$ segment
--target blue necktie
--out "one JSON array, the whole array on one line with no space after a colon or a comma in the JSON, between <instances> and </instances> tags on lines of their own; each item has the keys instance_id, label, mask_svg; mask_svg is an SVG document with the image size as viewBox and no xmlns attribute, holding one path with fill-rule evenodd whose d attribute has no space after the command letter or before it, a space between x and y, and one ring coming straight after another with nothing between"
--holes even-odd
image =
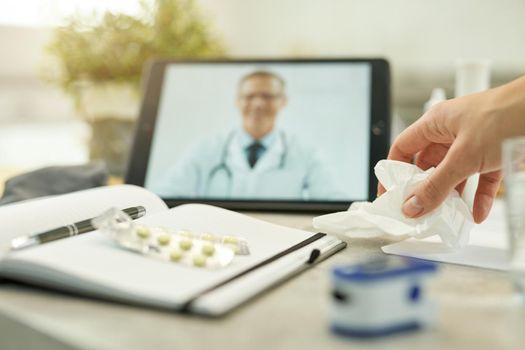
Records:
<instances>
[{"instance_id":1,"label":"blue necktie","mask_svg":"<svg viewBox=\"0 0 525 350\"><path fill-rule=\"evenodd\" d=\"M264 147L260 142L256 141L247 147L248 153L248 163L252 169L255 165L258 159L259 153Z\"/></svg>"}]
</instances>

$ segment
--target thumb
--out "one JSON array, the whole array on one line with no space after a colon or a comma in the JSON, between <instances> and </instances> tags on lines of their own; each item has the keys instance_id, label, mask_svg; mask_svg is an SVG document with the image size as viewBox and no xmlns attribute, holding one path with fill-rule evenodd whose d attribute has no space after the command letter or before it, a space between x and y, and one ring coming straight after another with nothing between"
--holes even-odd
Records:
<instances>
[{"instance_id":1,"label":"thumb","mask_svg":"<svg viewBox=\"0 0 525 350\"><path fill-rule=\"evenodd\" d=\"M474 168L464 159L469 159L464 156L459 156L464 152L456 150L459 147L452 147L443 160L436 168L433 173L426 178L422 183L417 186L411 196L408 197L402 207L402 211L404 215L410 218L416 218L422 216L436 208L442 203L453 189L470 175L475 172Z\"/></svg>"}]
</instances>

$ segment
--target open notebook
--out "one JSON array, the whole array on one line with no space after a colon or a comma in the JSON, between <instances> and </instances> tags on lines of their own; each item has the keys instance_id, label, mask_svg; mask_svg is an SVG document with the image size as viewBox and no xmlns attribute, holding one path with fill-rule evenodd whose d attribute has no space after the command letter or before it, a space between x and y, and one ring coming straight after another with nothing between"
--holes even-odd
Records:
<instances>
[{"instance_id":1,"label":"open notebook","mask_svg":"<svg viewBox=\"0 0 525 350\"><path fill-rule=\"evenodd\" d=\"M2 256L0 263L0 276L28 283L100 298L130 303L211 315L221 315L244 302L254 295L344 248L345 243L334 237L281 226L258 220L245 215L208 205L188 204L168 209L162 200L154 194L139 187L128 185L121 185L88 190L60 196L10 205L0 208L0 221L4 230L0 241ZM140 205L146 207L146 216L136 221L156 226L175 227L198 231L223 232L244 237L250 246L250 256L235 256L230 266L216 270L208 270L188 267L146 257L120 248L109 238L96 231L18 251L7 252L11 238L43 231L99 215L110 207L123 208Z\"/></svg>"}]
</instances>

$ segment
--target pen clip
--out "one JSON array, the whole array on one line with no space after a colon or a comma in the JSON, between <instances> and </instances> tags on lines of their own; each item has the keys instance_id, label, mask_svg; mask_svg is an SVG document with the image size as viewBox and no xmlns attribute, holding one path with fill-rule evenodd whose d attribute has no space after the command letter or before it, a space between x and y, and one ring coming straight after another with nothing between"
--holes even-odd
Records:
<instances>
[{"instance_id":1,"label":"pen clip","mask_svg":"<svg viewBox=\"0 0 525 350\"><path fill-rule=\"evenodd\" d=\"M318 249L313 249L307 262L307 264L311 264L315 263L315 262L319 257L321 255L321 251Z\"/></svg>"}]
</instances>

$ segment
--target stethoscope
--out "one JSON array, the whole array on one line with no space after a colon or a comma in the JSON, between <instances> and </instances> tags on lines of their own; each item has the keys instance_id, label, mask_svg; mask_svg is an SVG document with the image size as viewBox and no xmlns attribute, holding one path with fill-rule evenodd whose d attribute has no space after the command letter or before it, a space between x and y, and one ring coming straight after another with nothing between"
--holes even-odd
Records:
<instances>
[{"instance_id":1,"label":"stethoscope","mask_svg":"<svg viewBox=\"0 0 525 350\"><path fill-rule=\"evenodd\" d=\"M227 194L231 194L232 186L233 174L231 168L227 164L228 151L231 144L235 135L235 131L231 131L228 136L222 150L220 162L216 165L209 171L208 176L206 182L206 190L208 190L214 179L220 172L224 172L228 183L227 188ZM288 153L288 147L285 134L281 131L279 134L283 145L283 149L277 169L281 170L284 169L285 164Z\"/></svg>"}]
</instances>

